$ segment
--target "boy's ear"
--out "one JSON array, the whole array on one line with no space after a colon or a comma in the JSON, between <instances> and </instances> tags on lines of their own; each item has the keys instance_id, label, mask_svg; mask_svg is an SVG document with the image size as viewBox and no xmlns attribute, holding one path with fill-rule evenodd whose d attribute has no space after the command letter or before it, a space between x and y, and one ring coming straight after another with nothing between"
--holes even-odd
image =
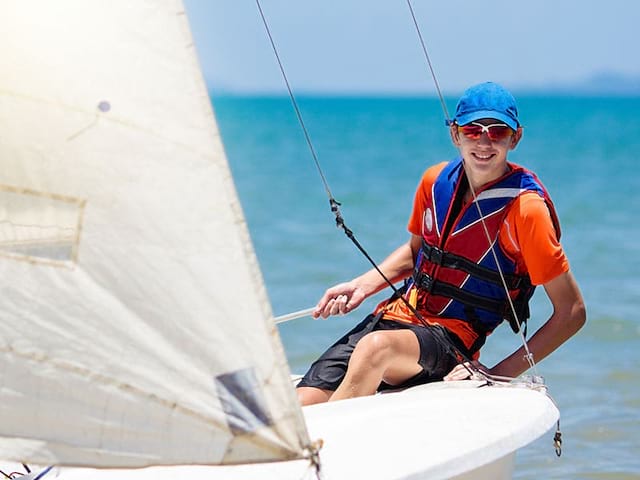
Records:
<instances>
[{"instance_id":1,"label":"boy's ear","mask_svg":"<svg viewBox=\"0 0 640 480\"><path fill-rule=\"evenodd\" d=\"M515 149L522 137L523 133L523 128L519 126L515 133L512 137L510 147L511 150Z\"/></svg>"},{"instance_id":2,"label":"boy's ear","mask_svg":"<svg viewBox=\"0 0 640 480\"><path fill-rule=\"evenodd\" d=\"M460 145L460 139L459 134L456 123L452 123L450 126L449 131L453 144L457 147L461 146Z\"/></svg>"}]
</instances>

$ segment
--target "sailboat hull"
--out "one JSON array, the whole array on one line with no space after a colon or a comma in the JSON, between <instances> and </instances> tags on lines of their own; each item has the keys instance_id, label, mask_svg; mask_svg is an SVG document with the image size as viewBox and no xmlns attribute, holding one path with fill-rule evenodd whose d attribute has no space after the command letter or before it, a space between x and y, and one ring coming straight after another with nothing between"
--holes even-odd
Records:
<instances>
[{"instance_id":1,"label":"sailboat hull","mask_svg":"<svg viewBox=\"0 0 640 480\"><path fill-rule=\"evenodd\" d=\"M507 479L512 477L516 452L548 431L558 419L558 410L545 393L520 386L483 386L479 381L438 383L419 386L405 391L311 406L303 409L311 438L324 441L320 453L322 476L325 480L364 478L389 480L394 479ZM60 480L173 480L190 478L229 479L287 479L314 478L314 470L306 460L231 466L192 466L158 467L130 470L109 470L62 468L58 471Z\"/></svg>"}]
</instances>

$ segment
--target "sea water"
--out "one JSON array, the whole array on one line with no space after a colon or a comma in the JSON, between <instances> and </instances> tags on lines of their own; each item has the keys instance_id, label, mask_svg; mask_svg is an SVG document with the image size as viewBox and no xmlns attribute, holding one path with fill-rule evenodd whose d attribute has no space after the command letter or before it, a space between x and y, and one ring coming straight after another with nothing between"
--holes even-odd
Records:
<instances>
[{"instance_id":1,"label":"sea water","mask_svg":"<svg viewBox=\"0 0 640 480\"><path fill-rule=\"evenodd\" d=\"M518 101L525 137L508 158L535 171L551 193L562 224L562 242L586 301L588 316L587 326L561 348L537 366L561 412L563 455L557 458L552 447L553 431L518 453L515 479L640 479L640 325L638 318L640 299L640 98L612 98L520 95ZM409 238L406 226L417 182L426 167L455 156L438 99L428 98L301 97L297 98L320 171L288 97L213 97L214 108L275 315L314 306L327 287L349 279L372 267L337 225L329 207L328 192L340 203L343 220L376 263ZM314 358L388 294L383 291L349 315L325 320L299 319L278 326L293 372L303 373ZM480 359L489 367L519 347L521 341L504 325L490 337ZM529 331L535 331L552 313L543 291L539 288L533 300ZM455 99L447 99L450 112Z\"/></svg>"}]
</instances>

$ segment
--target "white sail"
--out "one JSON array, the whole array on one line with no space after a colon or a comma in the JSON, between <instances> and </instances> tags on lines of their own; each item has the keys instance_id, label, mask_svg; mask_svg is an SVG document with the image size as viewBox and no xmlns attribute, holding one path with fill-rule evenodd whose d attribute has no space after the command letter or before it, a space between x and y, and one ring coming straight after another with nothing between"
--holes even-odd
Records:
<instances>
[{"instance_id":1,"label":"white sail","mask_svg":"<svg viewBox=\"0 0 640 480\"><path fill-rule=\"evenodd\" d=\"M263 283L201 75L183 6L179 0L3 0L0 18L0 252L0 451L4 459L45 464L126 467L174 464L214 464L301 458L309 442Z\"/></svg>"}]
</instances>

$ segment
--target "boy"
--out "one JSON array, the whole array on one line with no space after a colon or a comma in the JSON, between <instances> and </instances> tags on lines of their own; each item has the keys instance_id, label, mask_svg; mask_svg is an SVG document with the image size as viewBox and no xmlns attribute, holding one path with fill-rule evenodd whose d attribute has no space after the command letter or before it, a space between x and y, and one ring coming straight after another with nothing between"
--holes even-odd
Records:
<instances>
[{"instance_id":1,"label":"boy","mask_svg":"<svg viewBox=\"0 0 640 480\"><path fill-rule=\"evenodd\" d=\"M506 154L517 146L523 134L514 97L500 85L487 82L469 88L458 102L454 119L450 126L450 136L461 157L427 169L418 187L409 223L410 239L382 262L380 269L391 282L409 279L401 297L396 295L378 306L375 311L331 347L314 363L298 385L298 395L303 405L373 394L379 389L404 387L440 380L460 380L468 377L470 370L454 352L460 352L478 368L490 375L516 377L528 369L529 365L523 346L490 369L476 361L486 336L505 319L516 329L528 316L528 302L536 285L542 285L553 306L553 314L529 340L528 347L535 361L540 361L560 346L581 328L586 318L584 302L559 241L560 229L553 205L544 187L533 173L508 161ZM314 318L347 313L388 285L374 268L355 279L328 289L320 300L313 314Z\"/></svg>"}]
</instances>

